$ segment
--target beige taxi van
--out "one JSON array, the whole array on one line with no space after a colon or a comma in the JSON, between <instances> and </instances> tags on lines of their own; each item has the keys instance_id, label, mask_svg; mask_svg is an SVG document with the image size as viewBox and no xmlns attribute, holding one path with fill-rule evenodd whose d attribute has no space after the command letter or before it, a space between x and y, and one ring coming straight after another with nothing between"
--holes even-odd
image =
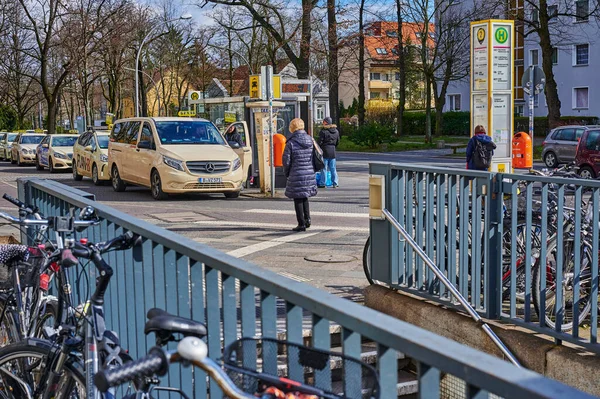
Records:
<instances>
[{"instance_id":1,"label":"beige taxi van","mask_svg":"<svg viewBox=\"0 0 600 399\"><path fill-rule=\"evenodd\" d=\"M158 200L164 199L170 194L191 193L222 193L228 198L235 198L239 196L245 176L240 158L228 144L217 128L208 120L196 118L164 117L155 118L130 118L118 120L114 123L109 140L108 163L113 189L118 192L125 190L127 184L149 187L153 198Z\"/></svg>"}]
</instances>

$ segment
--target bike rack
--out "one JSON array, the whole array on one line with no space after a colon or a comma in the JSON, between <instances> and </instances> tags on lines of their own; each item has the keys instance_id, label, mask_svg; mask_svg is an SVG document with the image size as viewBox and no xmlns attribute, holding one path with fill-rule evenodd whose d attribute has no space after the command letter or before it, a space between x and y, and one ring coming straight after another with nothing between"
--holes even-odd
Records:
<instances>
[{"instance_id":1,"label":"bike rack","mask_svg":"<svg viewBox=\"0 0 600 399\"><path fill-rule=\"evenodd\" d=\"M511 363L520 368L523 368L512 353L504 344L488 325L480 316L464 297L452 284L448 279L437 267L431 259L399 223L395 218L386 208L380 210L382 215L390 222L399 233L401 241L406 241L435 275L446 287L459 302L471 317L481 326L484 331L508 359Z\"/></svg>"}]
</instances>

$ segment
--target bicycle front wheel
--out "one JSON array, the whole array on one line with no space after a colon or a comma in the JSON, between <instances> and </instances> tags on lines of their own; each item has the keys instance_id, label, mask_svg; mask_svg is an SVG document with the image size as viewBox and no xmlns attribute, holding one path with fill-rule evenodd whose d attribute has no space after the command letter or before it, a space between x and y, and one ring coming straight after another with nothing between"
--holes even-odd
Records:
<instances>
[{"instance_id":1,"label":"bicycle front wheel","mask_svg":"<svg viewBox=\"0 0 600 399\"><path fill-rule=\"evenodd\" d=\"M28 397L28 392L36 392L46 384L48 361L54 358L54 351L60 350L47 341L38 339L29 339L19 343L0 348L0 399L23 399ZM53 398L72 399L86 399L85 381L82 371L84 367L75 359L67 359L57 386L57 391Z\"/></svg>"},{"instance_id":2,"label":"bicycle front wheel","mask_svg":"<svg viewBox=\"0 0 600 399\"><path fill-rule=\"evenodd\" d=\"M589 315L591 308L591 288L589 279L581 278L590 270L591 262L589 251L581 250L581 265L579 275L575 275L575 259L573 249L574 244L572 240L564 242L563 253L562 281L557 281L557 246L555 239L548 245L545 263L539 257L533 271L532 282L533 286L532 294L533 303L536 311L540 317L543 308L546 326L555 329L557 320L561 319L561 332L572 330L574 320L580 326ZM542 273L545 273L545 289L542 289ZM560 303L557 304L557 299L560 291Z\"/></svg>"}]
</instances>

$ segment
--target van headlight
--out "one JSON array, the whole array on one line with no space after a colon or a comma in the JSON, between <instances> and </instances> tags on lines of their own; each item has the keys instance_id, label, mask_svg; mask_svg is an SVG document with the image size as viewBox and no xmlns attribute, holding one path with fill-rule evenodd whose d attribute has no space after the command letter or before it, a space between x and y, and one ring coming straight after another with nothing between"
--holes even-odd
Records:
<instances>
[{"instance_id":1,"label":"van headlight","mask_svg":"<svg viewBox=\"0 0 600 399\"><path fill-rule=\"evenodd\" d=\"M104 154L101 154L100 157L100 161L103 162L108 162L108 155Z\"/></svg>"},{"instance_id":2,"label":"van headlight","mask_svg":"<svg viewBox=\"0 0 600 399\"><path fill-rule=\"evenodd\" d=\"M180 171L184 171L183 165L183 161L168 157L163 155L163 162L168 166Z\"/></svg>"},{"instance_id":3,"label":"van headlight","mask_svg":"<svg viewBox=\"0 0 600 399\"><path fill-rule=\"evenodd\" d=\"M238 157L233 163L233 167L232 170L234 171L240 168L241 166L241 161Z\"/></svg>"}]
</instances>

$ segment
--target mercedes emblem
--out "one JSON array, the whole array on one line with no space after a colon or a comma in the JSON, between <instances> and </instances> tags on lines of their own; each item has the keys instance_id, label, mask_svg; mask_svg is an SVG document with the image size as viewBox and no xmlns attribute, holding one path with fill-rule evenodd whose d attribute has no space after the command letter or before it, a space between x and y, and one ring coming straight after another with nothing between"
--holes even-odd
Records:
<instances>
[{"instance_id":1,"label":"mercedes emblem","mask_svg":"<svg viewBox=\"0 0 600 399\"><path fill-rule=\"evenodd\" d=\"M214 164L210 163L207 163L205 167L206 171L209 173L213 173L215 169L215 168Z\"/></svg>"}]
</instances>

